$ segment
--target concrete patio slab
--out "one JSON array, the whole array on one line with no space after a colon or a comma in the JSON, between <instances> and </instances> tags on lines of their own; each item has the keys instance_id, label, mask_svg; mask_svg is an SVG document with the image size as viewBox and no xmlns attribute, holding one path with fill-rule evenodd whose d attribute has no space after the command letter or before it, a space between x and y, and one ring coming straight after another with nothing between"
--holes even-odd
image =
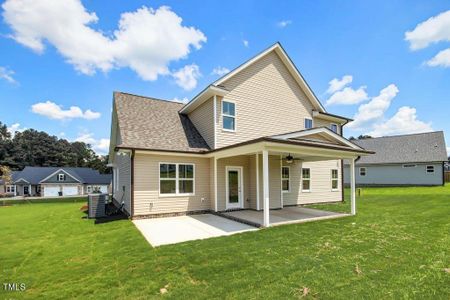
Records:
<instances>
[{"instance_id":1,"label":"concrete patio slab","mask_svg":"<svg viewBox=\"0 0 450 300\"><path fill-rule=\"evenodd\" d=\"M154 247L163 245L172 244L193 240L204 239L214 237L225 236L248 231L257 230L255 227L250 226L215 215L211 214L202 214L198 215L158 218L133 220L133 222L149 243Z\"/></svg>"},{"instance_id":2,"label":"concrete patio slab","mask_svg":"<svg viewBox=\"0 0 450 300\"><path fill-rule=\"evenodd\" d=\"M349 216L349 214L340 213L308 208L298 207L285 207L282 209L274 210L270 210L270 215L269 219L270 223L270 226L274 226L294 223L298 223L314 221L318 220L338 218L342 217ZM247 210L239 210L237 211L231 211L222 213L226 216L229 216L233 218L238 219L261 225L263 224L263 211Z\"/></svg>"}]
</instances>

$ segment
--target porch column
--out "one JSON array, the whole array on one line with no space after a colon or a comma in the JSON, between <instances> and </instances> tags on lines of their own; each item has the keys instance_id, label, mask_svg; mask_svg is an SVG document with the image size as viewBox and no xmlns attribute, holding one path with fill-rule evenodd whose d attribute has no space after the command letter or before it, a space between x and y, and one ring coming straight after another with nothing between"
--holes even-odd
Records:
<instances>
[{"instance_id":1,"label":"porch column","mask_svg":"<svg viewBox=\"0 0 450 300\"><path fill-rule=\"evenodd\" d=\"M267 149L262 151L263 169L263 202L264 200L263 209L263 213L264 217L263 226L268 228L270 224L269 219L269 166L268 153Z\"/></svg>"},{"instance_id":2,"label":"porch column","mask_svg":"<svg viewBox=\"0 0 450 300\"><path fill-rule=\"evenodd\" d=\"M257 153L255 154L256 166L256 208L258 212L260 209L260 195L259 184L259 154Z\"/></svg>"},{"instance_id":3,"label":"porch column","mask_svg":"<svg viewBox=\"0 0 450 300\"><path fill-rule=\"evenodd\" d=\"M350 181L351 201L351 214L354 215L356 214L356 204L355 181L355 158L351 158L353 159L350 159Z\"/></svg>"},{"instance_id":4,"label":"porch column","mask_svg":"<svg viewBox=\"0 0 450 300\"><path fill-rule=\"evenodd\" d=\"M17 185L14 185L14 196L17 196Z\"/></svg>"},{"instance_id":5,"label":"porch column","mask_svg":"<svg viewBox=\"0 0 450 300\"><path fill-rule=\"evenodd\" d=\"M217 185L217 159L218 158L214 157L214 211L217 212L218 210L218 201L217 196L218 198Z\"/></svg>"}]
</instances>

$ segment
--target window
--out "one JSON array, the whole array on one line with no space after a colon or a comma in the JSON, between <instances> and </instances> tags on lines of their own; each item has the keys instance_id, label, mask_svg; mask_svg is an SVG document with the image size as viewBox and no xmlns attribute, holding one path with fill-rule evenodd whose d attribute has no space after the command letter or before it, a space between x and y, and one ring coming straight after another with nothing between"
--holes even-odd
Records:
<instances>
[{"instance_id":1,"label":"window","mask_svg":"<svg viewBox=\"0 0 450 300\"><path fill-rule=\"evenodd\" d=\"M310 182L311 178L310 173L310 169L308 168L302 168L302 191L309 192L310 190Z\"/></svg>"},{"instance_id":2,"label":"window","mask_svg":"<svg viewBox=\"0 0 450 300\"><path fill-rule=\"evenodd\" d=\"M6 185L6 193L15 193L15 186L13 185Z\"/></svg>"},{"instance_id":3,"label":"window","mask_svg":"<svg viewBox=\"0 0 450 300\"><path fill-rule=\"evenodd\" d=\"M180 164L164 163L160 163L160 195L193 195L195 182L194 181L194 164Z\"/></svg>"},{"instance_id":4,"label":"window","mask_svg":"<svg viewBox=\"0 0 450 300\"><path fill-rule=\"evenodd\" d=\"M403 168L414 168L418 165L412 164L405 164L404 163Z\"/></svg>"},{"instance_id":5,"label":"window","mask_svg":"<svg viewBox=\"0 0 450 300\"><path fill-rule=\"evenodd\" d=\"M224 130L231 131L235 131L236 129L236 118L235 103L226 101L222 101L222 125Z\"/></svg>"},{"instance_id":6,"label":"window","mask_svg":"<svg viewBox=\"0 0 450 300\"><path fill-rule=\"evenodd\" d=\"M66 175L64 174L58 174L58 181L65 181Z\"/></svg>"},{"instance_id":7,"label":"window","mask_svg":"<svg viewBox=\"0 0 450 300\"><path fill-rule=\"evenodd\" d=\"M434 173L434 166L430 165L428 166L426 166L426 172L427 174L431 174Z\"/></svg>"},{"instance_id":8,"label":"window","mask_svg":"<svg viewBox=\"0 0 450 300\"><path fill-rule=\"evenodd\" d=\"M114 171L115 176L114 181L115 179L114 183L114 187L116 191L117 191L121 190L119 188L120 183L119 176L119 169L117 168L114 169L115 173Z\"/></svg>"},{"instance_id":9,"label":"window","mask_svg":"<svg viewBox=\"0 0 450 300\"><path fill-rule=\"evenodd\" d=\"M331 172L331 183L332 191L337 191L338 189L338 170L336 169L332 169Z\"/></svg>"},{"instance_id":10,"label":"window","mask_svg":"<svg viewBox=\"0 0 450 300\"><path fill-rule=\"evenodd\" d=\"M290 190L290 168L288 167L284 167L283 165L282 170L282 191L285 192L289 192Z\"/></svg>"},{"instance_id":11,"label":"window","mask_svg":"<svg viewBox=\"0 0 450 300\"><path fill-rule=\"evenodd\" d=\"M313 128L313 123L312 119L305 118L305 122L304 126L305 124L305 129L308 129Z\"/></svg>"},{"instance_id":12,"label":"window","mask_svg":"<svg viewBox=\"0 0 450 300\"><path fill-rule=\"evenodd\" d=\"M331 123L330 128L333 132L338 133L338 125L336 124L332 124Z\"/></svg>"},{"instance_id":13,"label":"window","mask_svg":"<svg viewBox=\"0 0 450 300\"><path fill-rule=\"evenodd\" d=\"M362 167L358 170L360 170L360 176L366 176L367 172L366 168L364 167Z\"/></svg>"},{"instance_id":14,"label":"window","mask_svg":"<svg viewBox=\"0 0 450 300\"><path fill-rule=\"evenodd\" d=\"M92 193L92 186L87 186L87 193Z\"/></svg>"}]
</instances>

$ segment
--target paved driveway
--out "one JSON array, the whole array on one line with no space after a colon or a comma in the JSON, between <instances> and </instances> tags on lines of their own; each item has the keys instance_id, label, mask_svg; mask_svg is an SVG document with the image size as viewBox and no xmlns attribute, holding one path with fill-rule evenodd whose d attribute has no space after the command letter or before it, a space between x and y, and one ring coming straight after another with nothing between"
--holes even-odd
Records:
<instances>
[{"instance_id":1,"label":"paved driveway","mask_svg":"<svg viewBox=\"0 0 450 300\"><path fill-rule=\"evenodd\" d=\"M197 215L159 218L134 220L133 222L138 229L152 246L157 246L178 243L186 241L229 235L247 231L257 230L256 228L211 214L203 214Z\"/></svg>"}]
</instances>

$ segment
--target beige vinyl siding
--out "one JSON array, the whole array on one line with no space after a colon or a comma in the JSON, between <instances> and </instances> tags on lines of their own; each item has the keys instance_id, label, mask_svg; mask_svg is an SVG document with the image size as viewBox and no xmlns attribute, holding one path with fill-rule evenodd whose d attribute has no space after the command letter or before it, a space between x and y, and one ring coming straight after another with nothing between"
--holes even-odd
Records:
<instances>
[{"instance_id":1,"label":"beige vinyl siding","mask_svg":"<svg viewBox=\"0 0 450 300\"><path fill-rule=\"evenodd\" d=\"M281 208L281 170L280 168L281 164L280 160L280 156L276 155L269 155L269 203L270 208ZM262 211L264 199L263 194L263 173L262 156L260 153L259 158L259 187L260 193L259 191L260 198L259 200L260 204L260 208Z\"/></svg>"},{"instance_id":2,"label":"beige vinyl siding","mask_svg":"<svg viewBox=\"0 0 450 300\"><path fill-rule=\"evenodd\" d=\"M313 126L316 127L325 127L329 129L330 129L331 124L335 124L338 125L338 132L336 133L340 134L341 132L341 125L327 120L325 120L318 118L314 118L313 122Z\"/></svg>"},{"instance_id":3,"label":"beige vinyl siding","mask_svg":"<svg viewBox=\"0 0 450 300\"><path fill-rule=\"evenodd\" d=\"M113 195L115 200L120 204L123 202L124 204L124 208L127 213L131 214L131 159L129 155L118 155L116 152L115 157L116 172L118 172L119 180L118 185L114 187Z\"/></svg>"},{"instance_id":4,"label":"beige vinyl siding","mask_svg":"<svg viewBox=\"0 0 450 300\"><path fill-rule=\"evenodd\" d=\"M134 170L135 174L134 183L134 216L168 213L186 212L208 210L212 208L210 196L210 158L204 158L143 154L136 154ZM159 196L159 162L174 163L189 163L195 165L195 195L191 196Z\"/></svg>"},{"instance_id":5,"label":"beige vinyl siding","mask_svg":"<svg viewBox=\"0 0 450 300\"><path fill-rule=\"evenodd\" d=\"M304 117L311 118L313 106L276 53L271 52L247 68L238 73L223 83L224 88L230 91L224 99L236 102L236 132L227 132L222 130L221 101L217 103L218 124L217 129L217 148L240 142L257 138L263 136L278 134L304 129Z\"/></svg>"},{"instance_id":6,"label":"beige vinyl siding","mask_svg":"<svg viewBox=\"0 0 450 300\"><path fill-rule=\"evenodd\" d=\"M339 160L331 160L329 161L307 162L296 162L290 165L291 169L291 192L283 194L284 205L293 205L309 203L316 203L340 201L342 200L341 169ZM310 192L301 192L301 171L302 165L306 168L310 168L311 176ZM332 191L331 182L331 169L338 169L338 187L337 191Z\"/></svg>"},{"instance_id":7,"label":"beige vinyl siding","mask_svg":"<svg viewBox=\"0 0 450 300\"><path fill-rule=\"evenodd\" d=\"M243 156L238 156L220 159L218 159L218 171L217 175L218 185L218 210L221 211L226 210L226 166L235 167L242 167L243 171L243 202L243 208L250 208L250 196L249 194L250 176L252 176L249 171L249 159L254 156L248 155L241 155ZM213 178L210 179L213 180Z\"/></svg>"},{"instance_id":8,"label":"beige vinyl siding","mask_svg":"<svg viewBox=\"0 0 450 300\"><path fill-rule=\"evenodd\" d=\"M188 115L189 118L202 136L210 148L213 149L214 147L214 102L212 97L206 101Z\"/></svg>"}]
</instances>

